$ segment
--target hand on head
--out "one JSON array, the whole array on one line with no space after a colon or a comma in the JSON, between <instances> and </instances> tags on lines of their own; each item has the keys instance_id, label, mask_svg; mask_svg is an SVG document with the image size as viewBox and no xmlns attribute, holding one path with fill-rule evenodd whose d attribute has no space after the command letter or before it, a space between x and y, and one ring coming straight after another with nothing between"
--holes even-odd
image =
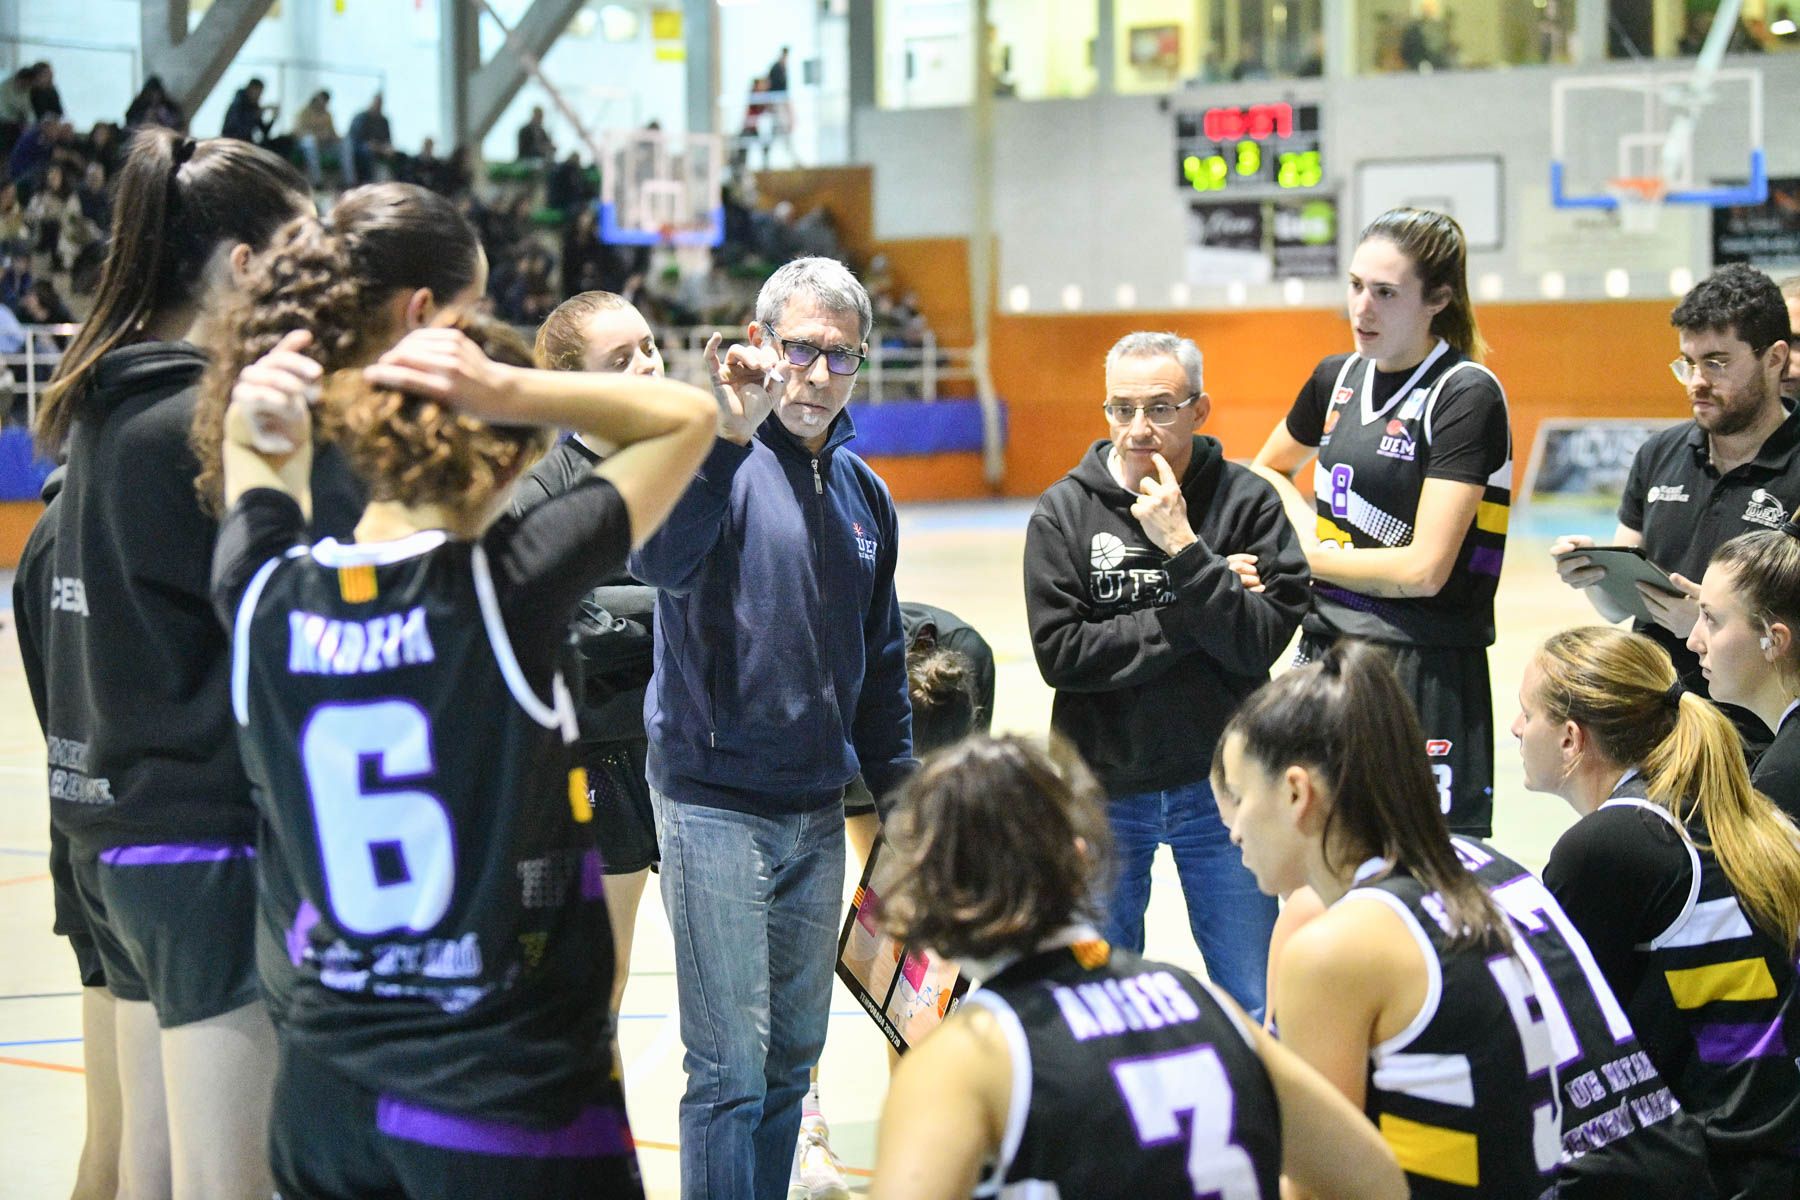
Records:
<instances>
[{"instance_id":1,"label":"hand on head","mask_svg":"<svg viewBox=\"0 0 1800 1200\"><path fill-rule=\"evenodd\" d=\"M511 407L511 392L507 380L507 368L491 360L474 341L456 328L431 327L414 330L363 371L365 380L371 385L396 390L449 405L472 416L489 421L505 421Z\"/></svg>"},{"instance_id":2,"label":"hand on head","mask_svg":"<svg viewBox=\"0 0 1800 1200\"><path fill-rule=\"evenodd\" d=\"M284 335L273 350L243 369L232 389L226 419L226 437L268 458L281 459L293 454L311 439L311 407L318 402L323 371L319 364L302 352L313 342L309 331L297 330Z\"/></svg>"}]
</instances>

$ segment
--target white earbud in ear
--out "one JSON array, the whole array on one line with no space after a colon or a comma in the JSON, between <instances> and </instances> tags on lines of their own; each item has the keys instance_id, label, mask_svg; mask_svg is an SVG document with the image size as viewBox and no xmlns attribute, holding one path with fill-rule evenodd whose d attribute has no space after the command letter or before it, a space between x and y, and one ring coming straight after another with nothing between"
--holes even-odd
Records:
<instances>
[{"instance_id":1,"label":"white earbud in ear","mask_svg":"<svg viewBox=\"0 0 1800 1200\"><path fill-rule=\"evenodd\" d=\"M1767 652L1771 647L1771 639L1766 636L1759 639L1760 648Z\"/></svg>"}]
</instances>

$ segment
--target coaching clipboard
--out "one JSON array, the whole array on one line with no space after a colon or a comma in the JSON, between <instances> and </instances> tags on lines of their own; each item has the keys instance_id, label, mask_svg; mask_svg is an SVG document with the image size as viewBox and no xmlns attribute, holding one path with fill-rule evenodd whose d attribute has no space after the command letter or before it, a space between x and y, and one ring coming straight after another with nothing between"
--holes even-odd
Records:
<instances>
[{"instance_id":1,"label":"coaching clipboard","mask_svg":"<svg viewBox=\"0 0 1800 1200\"><path fill-rule=\"evenodd\" d=\"M1600 582L1594 585L1620 608L1639 620L1648 622L1654 620L1637 589L1639 582L1676 597L1685 595L1665 571L1646 558L1641 548L1628 546L1579 546L1556 556L1558 561L1577 556L1588 558L1592 565L1600 567L1606 572Z\"/></svg>"},{"instance_id":2,"label":"coaching clipboard","mask_svg":"<svg viewBox=\"0 0 1800 1200\"><path fill-rule=\"evenodd\" d=\"M885 841L877 837L840 934L837 975L898 1052L904 1053L955 1009L969 986L955 965L923 949L905 945L881 930L879 919L881 897L898 877L899 866L884 854Z\"/></svg>"}]
</instances>

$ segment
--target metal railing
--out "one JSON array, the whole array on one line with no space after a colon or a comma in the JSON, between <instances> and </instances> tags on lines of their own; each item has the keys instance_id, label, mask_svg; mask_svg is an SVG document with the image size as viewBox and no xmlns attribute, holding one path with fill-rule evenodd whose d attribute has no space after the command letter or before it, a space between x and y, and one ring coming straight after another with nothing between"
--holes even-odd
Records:
<instances>
[{"instance_id":1,"label":"metal railing","mask_svg":"<svg viewBox=\"0 0 1800 1200\"><path fill-rule=\"evenodd\" d=\"M862 403L879 404L889 400L938 400L947 383L959 385L948 389L948 394L959 397L975 396L972 347L941 347L933 334L927 333L918 347L899 347L872 345L857 397ZM727 345L744 338L742 326L680 326L659 331L659 342L668 373L684 380L704 382L707 377L703 348L714 333L718 333Z\"/></svg>"},{"instance_id":2,"label":"metal railing","mask_svg":"<svg viewBox=\"0 0 1800 1200\"><path fill-rule=\"evenodd\" d=\"M34 425L38 395L61 360L63 351L58 339L71 339L80 327L77 323L26 325L22 327L25 337L23 349L15 352L0 354L0 363L11 377L12 402L0 415L0 424L10 422L12 408L16 406L19 391L23 389L26 401L26 420L28 425Z\"/></svg>"}]
</instances>

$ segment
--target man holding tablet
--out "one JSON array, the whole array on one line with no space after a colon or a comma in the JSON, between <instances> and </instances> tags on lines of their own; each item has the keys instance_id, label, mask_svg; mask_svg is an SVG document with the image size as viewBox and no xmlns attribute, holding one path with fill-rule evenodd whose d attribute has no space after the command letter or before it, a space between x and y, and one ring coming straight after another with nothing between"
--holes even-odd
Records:
<instances>
[{"instance_id":1,"label":"man holding tablet","mask_svg":"<svg viewBox=\"0 0 1800 1200\"><path fill-rule=\"evenodd\" d=\"M1669 573L1670 591L1649 580L1635 584L1641 605L1623 605L1601 585L1608 572L1600 557L1575 553L1596 543L1578 534L1560 538L1550 547L1562 579L1585 592L1601 615L1612 622L1634 616L1633 628L1664 646L1687 690L1708 694L1696 656L1684 645L1697 617L1697 582L1715 548L1735 535L1760 528L1779 528L1800 504L1800 413L1788 409L1780 396L1792 337L1785 299L1771 278L1745 264L1722 267L1689 291L1671 315L1681 351L1670 368L1687 389L1694 419L1650 437L1636 454L1621 501L1611 546L1639 548L1649 563ZM1761 746L1770 737L1753 715L1724 706L1751 743Z\"/></svg>"}]
</instances>

